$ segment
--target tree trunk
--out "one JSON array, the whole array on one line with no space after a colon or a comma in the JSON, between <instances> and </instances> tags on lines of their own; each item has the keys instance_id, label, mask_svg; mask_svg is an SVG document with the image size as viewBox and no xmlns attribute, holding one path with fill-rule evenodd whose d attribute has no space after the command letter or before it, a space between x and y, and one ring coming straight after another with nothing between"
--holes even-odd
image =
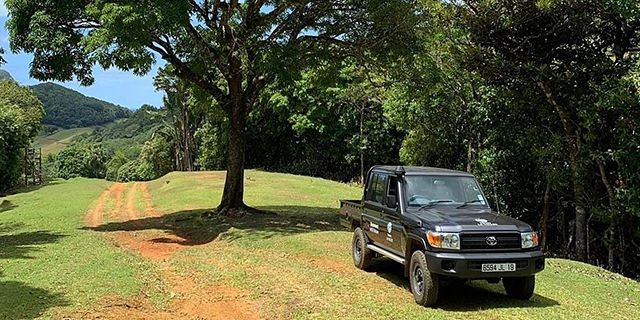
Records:
<instances>
[{"instance_id":1,"label":"tree trunk","mask_svg":"<svg viewBox=\"0 0 640 320\"><path fill-rule=\"evenodd\" d=\"M575 222L575 236L576 258L580 261L587 262L587 218L586 220L587 213L585 208L583 204L583 199L582 199L584 191L580 182L574 182L574 195L576 199L575 208L576 213ZM576 181L575 176L574 172L574 181Z\"/></svg>"},{"instance_id":2,"label":"tree trunk","mask_svg":"<svg viewBox=\"0 0 640 320\"><path fill-rule=\"evenodd\" d=\"M472 165L473 149L472 145L473 141L473 139L469 138L467 145L467 166L466 171L470 173L471 173L472 169Z\"/></svg>"},{"instance_id":3,"label":"tree trunk","mask_svg":"<svg viewBox=\"0 0 640 320\"><path fill-rule=\"evenodd\" d=\"M225 215L230 215L243 214L239 212L247 208L243 200L244 182L245 149L246 141L246 118L244 108L238 108L238 106L234 106L232 111L231 126L229 134L228 159L227 170L225 184L221 203L218 208L219 213Z\"/></svg>"},{"instance_id":4,"label":"tree trunk","mask_svg":"<svg viewBox=\"0 0 640 320\"><path fill-rule=\"evenodd\" d=\"M364 185L365 176L364 161L364 155L363 144L364 136L363 138L364 130L364 108L365 107L361 106L360 111L360 135L359 139L360 162L360 184Z\"/></svg>"},{"instance_id":5,"label":"tree trunk","mask_svg":"<svg viewBox=\"0 0 640 320\"><path fill-rule=\"evenodd\" d=\"M606 172L605 166L602 160L598 156L594 157L594 158L598 166L601 178L602 181L606 188L609 200L610 218L610 224L607 230L606 234L608 239L607 243L608 251L608 269L614 272L616 268L615 263L615 259L617 235L616 232L618 228L617 221L618 216L617 211L615 200L615 193L613 188L607 177Z\"/></svg>"},{"instance_id":6,"label":"tree trunk","mask_svg":"<svg viewBox=\"0 0 640 320\"><path fill-rule=\"evenodd\" d=\"M542 235L541 247L544 251L546 248L546 244L548 228L548 223L550 211L550 184L548 181L547 183L543 199L543 204L542 225L541 227Z\"/></svg>"},{"instance_id":7,"label":"tree trunk","mask_svg":"<svg viewBox=\"0 0 640 320\"><path fill-rule=\"evenodd\" d=\"M554 96L548 83L540 82L539 85L543 91L549 103L554 107L560 118L563 126L569 157L569 163L572 175L572 180L574 197L575 217L575 247L576 259L580 261L587 261L587 217L586 209L584 205L584 188L579 165L579 157L581 149L580 142L580 135L579 131L575 126L570 114L565 108L558 104Z\"/></svg>"}]
</instances>

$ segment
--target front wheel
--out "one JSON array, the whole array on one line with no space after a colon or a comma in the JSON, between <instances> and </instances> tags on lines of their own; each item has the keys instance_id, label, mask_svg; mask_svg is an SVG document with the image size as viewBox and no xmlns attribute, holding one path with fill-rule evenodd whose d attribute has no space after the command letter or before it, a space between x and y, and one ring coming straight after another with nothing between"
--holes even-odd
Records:
<instances>
[{"instance_id":1,"label":"front wheel","mask_svg":"<svg viewBox=\"0 0 640 320\"><path fill-rule=\"evenodd\" d=\"M412 254L410 265L410 278L411 290L417 304L424 306L432 306L437 302L439 293L439 280L438 275L430 272L428 268L425 254L421 251L417 251Z\"/></svg>"},{"instance_id":2,"label":"front wheel","mask_svg":"<svg viewBox=\"0 0 640 320\"><path fill-rule=\"evenodd\" d=\"M525 300L529 300L533 295L535 287L535 274L530 276L520 277L511 277L503 278L503 285L508 296L518 299Z\"/></svg>"},{"instance_id":3,"label":"front wheel","mask_svg":"<svg viewBox=\"0 0 640 320\"><path fill-rule=\"evenodd\" d=\"M371 261L373 253L367 248L367 244L366 237L362 229L358 227L354 231L353 239L352 244L352 254L354 265L358 268L364 270L369 268Z\"/></svg>"}]
</instances>

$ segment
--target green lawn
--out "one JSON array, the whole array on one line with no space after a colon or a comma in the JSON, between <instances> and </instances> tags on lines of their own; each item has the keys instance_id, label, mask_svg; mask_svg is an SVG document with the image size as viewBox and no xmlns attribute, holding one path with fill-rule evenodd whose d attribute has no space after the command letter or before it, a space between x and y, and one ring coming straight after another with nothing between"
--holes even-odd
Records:
<instances>
[{"instance_id":1,"label":"green lawn","mask_svg":"<svg viewBox=\"0 0 640 320\"><path fill-rule=\"evenodd\" d=\"M91 133L94 129L90 127L86 127L82 128L78 128L66 129L58 131L51 135L45 136L40 136L36 138L35 144L37 148L42 148L42 152L43 156L50 154L59 152L61 150L71 143L73 139L83 134Z\"/></svg>"},{"instance_id":2,"label":"green lawn","mask_svg":"<svg viewBox=\"0 0 640 320\"><path fill-rule=\"evenodd\" d=\"M335 214L339 198L358 198L361 192L359 188L313 178L253 171L248 171L246 198L248 204L279 213L276 217L204 220L194 213L181 213L180 209L209 208L219 201L223 184L222 177L211 173L190 174L174 173L152 183L151 190L156 204L167 212L176 212L171 217L183 224L185 228L195 226L210 233L208 237L217 239L217 245L195 247L183 252L174 260L184 272L199 271L202 281L227 282L250 292L253 299L260 302L262 313L269 318L318 319L545 319L603 318L624 319L640 319L640 283L589 265L560 259L549 259L547 269L538 276L536 295L529 303L506 298L501 285L490 285L479 280L459 288L447 288L443 294L440 305L433 310L416 306L409 291L408 280L403 278L401 266L387 260L378 261L371 272L358 271L352 264L350 254L351 233L339 228Z\"/></svg>"},{"instance_id":3,"label":"green lawn","mask_svg":"<svg viewBox=\"0 0 640 320\"><path fill-rule=\"evenodd\" d=\"M464 286L444 290L439 306L432 309L419 307L414 303L401 267L387 260L376 261L371 272L358 271L351 262L350 253L351 234L339 227L336 214L339 198L359 198L360 188L319 179L249 170L246 176L246 203L276 213L239 219L207 218L206 214L220 199L224 176L221 172L189 173L173 173L148 184L155 208L166 214L162 219L140 219L133 223L110 221L96 232L83 229L83 217L88 207L109 184L103 181L79 179L54 184L37 190L0 199L0 302L0 318L60 317L99 304L102 297L148 297L150 284L157 284L160 270L171 270L195 280L198 289L214 285L232 287L243 292L261 317L280 319L634 319L640 318L640 284L596 267L559 259L549 259L547 269L538 276L536 295L532 301L523 302L507 298L501 286L478 281ZM149 261L106 240L112 231L162 233L177 235L189 242L185 249L178 251L168 260L160 263ZM170 309L174 292L165 288L154 294L164 295L155 306ZM144 202L137 198L132 203L141 212Z\"/></svg>"},{"instance_id":4,"label":"green lawn","mask_svg":"<svg viewBox=\"0 0 640 320\"><path fill-rule=\"evenodd\" d=\"M84 214L94 200L108 187L108 183L100 180L74 179L64 182L54 182L37 190L0 198L0 319L27 319L37 317L42 314L46 317L56 317L68 310L72 310L96 303L105 296L114 295L127 297L139 294L145 279L149 279L147 263L131 253L115 247L103 236L92 231L84 230Z\"/></svg>"}]
</instances>

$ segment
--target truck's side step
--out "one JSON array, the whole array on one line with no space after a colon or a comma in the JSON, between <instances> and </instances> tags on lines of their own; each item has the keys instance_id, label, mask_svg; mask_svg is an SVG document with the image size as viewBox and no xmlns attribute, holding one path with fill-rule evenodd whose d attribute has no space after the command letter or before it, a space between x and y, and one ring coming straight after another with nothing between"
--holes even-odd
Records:
<instances>
[{"instance_id":1,"label":"truck's side step","mask_svg":"<svg viewBox=\"0 0 640 320\"><path fill-rule=\"evenodd\" d=\"M397 255L386 250L376 246L372 244L368 244L367 247L369 249L376 252L393 260L404 265L405 263L405 259Z\"/></svg>"}]
</instances>

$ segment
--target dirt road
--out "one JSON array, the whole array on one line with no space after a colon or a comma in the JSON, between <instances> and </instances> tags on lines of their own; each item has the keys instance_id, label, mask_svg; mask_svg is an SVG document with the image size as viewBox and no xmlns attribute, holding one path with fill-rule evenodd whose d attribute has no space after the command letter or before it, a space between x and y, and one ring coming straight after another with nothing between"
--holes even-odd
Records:
<instances>
[{"instance_id":1,"label":"dirt road","mask_svg":"<svg viewBox=\"0 0 640 320\"><path fill-rule=\"evenodd\" d=\"M97 229L109 223L123 223L131 230L122 230L105 233L115 244L138 254L155 266L157 272L168 288L167 293L170 297L166 307L162 308L155 307L147 297L139 297L134 299L106 298L103 304L79 315L72 316L72 318L93 319L260 319L253 302L241 290L221 284L212 286L203 286L192 276L177 273L172 263L172 257L181 250L188 248L188 239L183 239L175 233L153 229L154 224L162 219L162 213L155 207L147 183L116 183L100 195L86 215L85 222L87 227Z\"/></svg>"}]
</instances>

